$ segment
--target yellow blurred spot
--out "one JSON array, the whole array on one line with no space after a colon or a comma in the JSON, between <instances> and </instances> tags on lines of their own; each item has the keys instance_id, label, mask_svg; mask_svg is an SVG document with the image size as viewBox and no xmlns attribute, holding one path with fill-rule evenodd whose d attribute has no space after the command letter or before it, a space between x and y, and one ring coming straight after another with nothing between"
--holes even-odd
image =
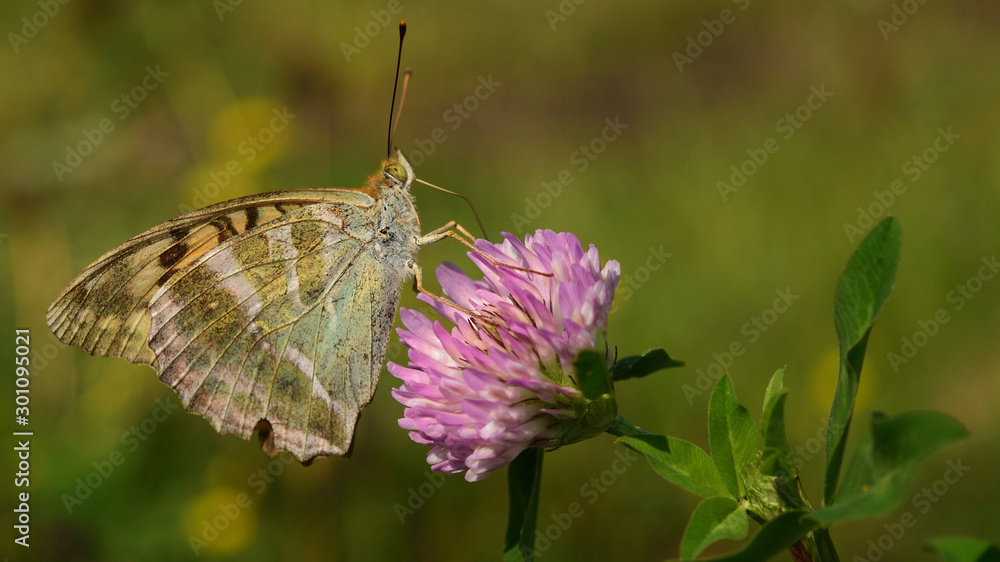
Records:
<instances>
[{"instance_id":1,"label":"yellow blurred spot","mask_svg":"<svg viewBox=\"0 0 1000 562\"><path fill-rule=\"evenodd\" d=\"M212 118L208 131L208 145L214 160L220 161L224 164L235 163L247 171L259 170L274 162L287 153L293 136L294 116L284 104L275 99L259 97L236 100L225 107Z\"/></svg>"},{"instance_id":2,"label":"yellow blurred spot","mask_svg":"<svg viewBox=\"0 0 1000 562\"><path fill-rule=\"evenodd\" d=\"M254 501L255 497L244 491L240 492L230 488L214 487L197 496L189 503L184 516L184 525L187 532L189 545L196 554L208 553L222 555L232 554L245 548L257 530L257 516Z\"/></svg>"},{"instance_id":3,"label":"yellow blurred spot","mask_svg":"<svg viewBox=\"0 0 1000 562\"><path fill-rule=\"evenodd\" d=\"M834 349L821 356L813 365L808 374L808 391L811 403L816 412L824 416L828 415L830 410L837 383L839 364L839 352ZM855 413L864 413L871 403L880 378L879 372L869 362L864 365L855 406Z\"/></svg>"}]
</instances>

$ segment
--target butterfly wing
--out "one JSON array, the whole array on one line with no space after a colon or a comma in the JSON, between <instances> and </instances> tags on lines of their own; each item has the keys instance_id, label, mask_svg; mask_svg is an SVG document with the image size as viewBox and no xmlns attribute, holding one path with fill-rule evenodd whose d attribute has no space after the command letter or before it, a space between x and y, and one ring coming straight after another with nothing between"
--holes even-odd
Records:
<instances>
[{"instance_id":1,"label":"butterfly wing","mask_svg":"<svg viewBox=\"0 0 1000 562\"><path fill-rule=\"evenodd\" d=\"M376 201L360 191L331 189L285 192L230 201L168 221L124 243L91 265L56 298L46 315L50 326L63 343L79 345L93 355L122 357L133 362L153 365L162 380L176 389L187 409L205 415L220 433L235 433L247 439L258 425L266 452L289 451L302 462L319 455L348 453L359 410L371 400L381 369L402 275L385 267L372 220L365 211Z\"/></svg>"},{"instance_id":2,"label":"butterfly wing","mask_svg":"<svg viewBox=\"0 0 1000 562\"><path fill-rule=\"evenodd\" d=\"M92 355L121 357L133 363L155 365L155 358L148 346L149 313L148 304L158 289L177 272L189 266L207 251L228 239L298 208L343 194L356 199L346 201L364 205L372 200L350 190L301 190L254 196L229 201L187 214L161 224L132 238L109 252L88 267L59 294L47 310L47 323L58 338L67 345L79 345Z\"/></svg>"}]
</instances>

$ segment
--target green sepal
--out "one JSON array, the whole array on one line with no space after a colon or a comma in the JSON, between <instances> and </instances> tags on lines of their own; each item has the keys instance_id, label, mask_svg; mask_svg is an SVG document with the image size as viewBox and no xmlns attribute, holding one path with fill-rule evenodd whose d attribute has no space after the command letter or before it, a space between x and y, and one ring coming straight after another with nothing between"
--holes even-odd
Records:
<instances>
[{"instance_id":1,"label":"green sepal","mask_svg":"<svg viewBox=\"0 0 1000 562\"><path fill-rule=\"evenodd\" d=\"M664 349L655 349L638 356L630 356L618 360L612 368L612 377L615 382L632 378L641 378L665 369L688 366L686 362L672 359Z\"/></svg>"}]
</instances>

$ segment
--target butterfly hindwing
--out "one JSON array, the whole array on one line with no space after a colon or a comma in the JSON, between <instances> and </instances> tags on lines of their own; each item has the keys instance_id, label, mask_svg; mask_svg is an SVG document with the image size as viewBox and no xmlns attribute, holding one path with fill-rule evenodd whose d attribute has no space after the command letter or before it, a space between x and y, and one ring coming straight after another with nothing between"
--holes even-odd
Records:
<instances>
[{"instance_id":1,"label":"butterfly hindwing","mask_svg":"<svg viewBox=\"0 0 1000 562\"><path fill-rule=\"evenodd\" d=\"M302 462L319 455L348 453L359 410L371 400L376 387L399 294L398 276L380 263L372 220L354 205L326 202L294 211L225 242L205 253L195 264L171 278L152 301L150 346L156 355L161 379L175 388L187 408L205 415L221 433L235 433L246 438L261 423L267 451L288 450Z\"/></svg>"}]
</instances>

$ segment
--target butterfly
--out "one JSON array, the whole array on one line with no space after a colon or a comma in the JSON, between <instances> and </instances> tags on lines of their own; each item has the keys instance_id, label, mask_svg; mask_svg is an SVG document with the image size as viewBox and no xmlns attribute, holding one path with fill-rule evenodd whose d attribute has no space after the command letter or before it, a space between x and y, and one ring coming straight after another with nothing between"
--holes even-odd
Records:
<instances>
[{"instance_id":1,"label":"butterfly","mask_svg":"<svg viewBox=\"0 0 1000 562\"><path fill-rule=\"evenodd\" d=\"M205 416L220 434L236 434L247 439L257 428L263 449L271 456L286 450L304 464L321 455L349 455L360 410L371 401L379 379L403 279L415 276L420 288L420 270L415 261L418 247L452 235L453 222L422 236L410 189L415 177L411 166L398 149L360 189L334 188L303 189L248 196L216 204L164 222L124 242L91 264L54 299L45 319L58 339L100 357L113 356L154 367L162 381L176 390L185 408Z\"/></svg>"}]
</instances>

